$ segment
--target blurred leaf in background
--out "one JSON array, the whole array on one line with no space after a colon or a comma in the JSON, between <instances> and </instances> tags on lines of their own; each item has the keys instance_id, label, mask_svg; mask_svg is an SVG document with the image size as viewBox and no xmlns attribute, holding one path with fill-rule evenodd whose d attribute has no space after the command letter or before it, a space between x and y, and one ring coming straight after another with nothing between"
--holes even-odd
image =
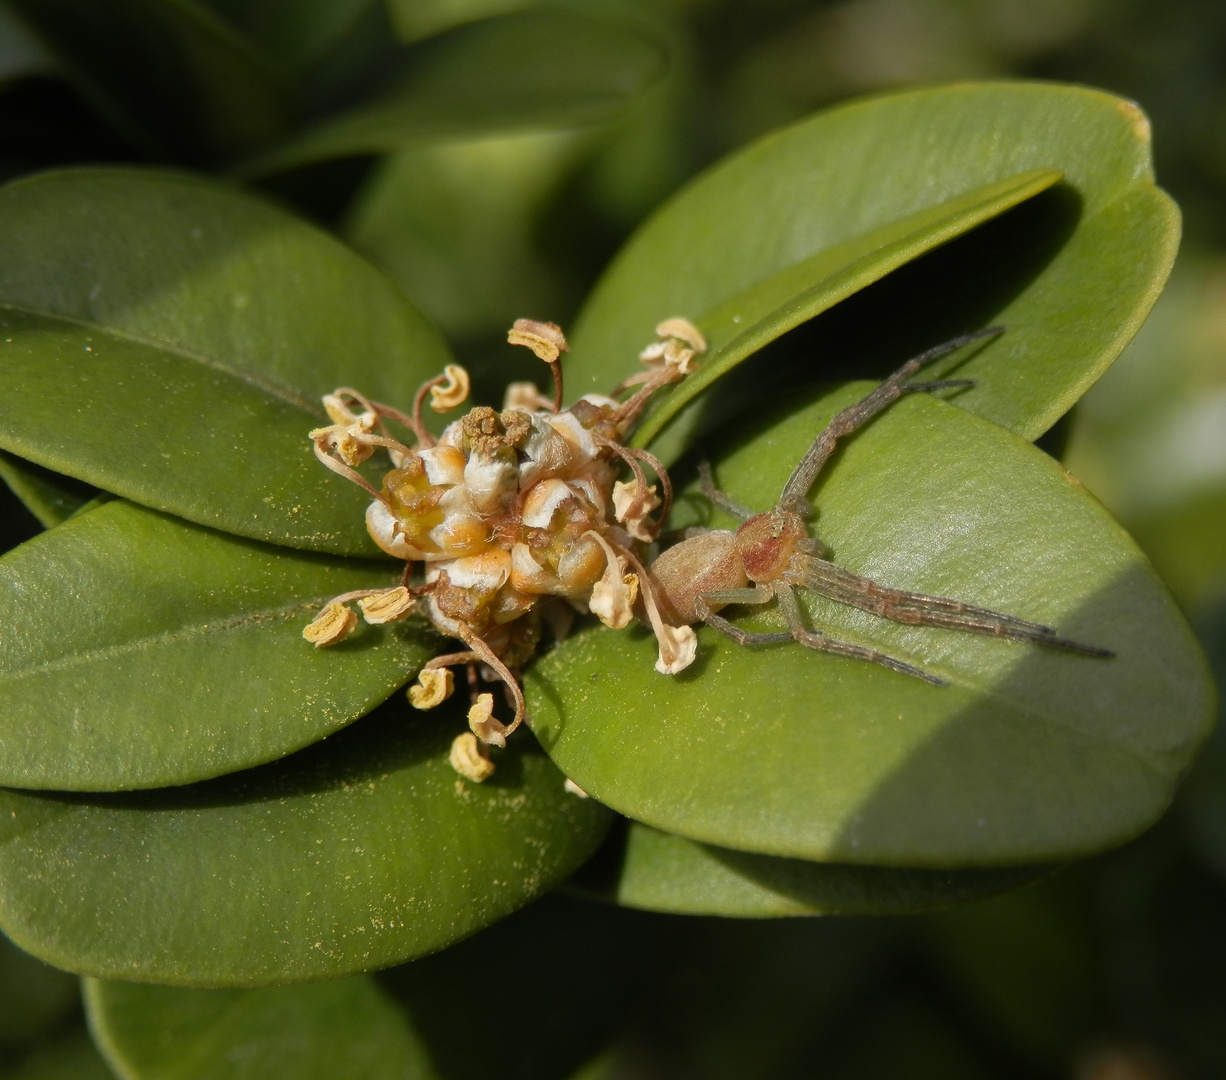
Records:
<instances>
[{"instance_id":1,"label":"blurred leaf in background","mask_svg":"<svg viewBox=\"0 0 1226 1080\"><path fill-rule=\"evenodd\" d=\"M597 23L569 70L593 76L582 102L569 102L513 65L431 81L411 68L421 57L497 57L498 28L550 17L517 0L105 3L77 18L79 5L12 3L45 31L41 42L8 20L0 22L0 167L6 178L55 164L154 160L211 169L290 170L258 185L341 229L439 324L490 400L506 376L533 377L494 353L510 316L568 319L610 255L644 216L702 166L759 135L851 95L946 79L1029 76L1095 84L1138 99L1155 122L1158 177L1185 207L1189 249L1145 330L1073 414L1065 464L1132 532L1187 612L1221 680L1226 673L1226 329L1226 67L1226 8L1208 0L856 0L834 2L702 0L577 5L561 16ZM178 990L116 982L90 984L91 1023L123 1077L251 1077L325 1070L327 1075L552 1076L602 1080L841 1077L1168 1080L1226 1075L1226 746L1219 731L1196 766L1167 821L1137 843L1013 894L920 918L729 920L634 913L555 897L433 957L381 975L269 990ZM623 903L678 910L880 910L882 903L969 899L1048 871L984 868L982 877L814 865L700 844L635 825L611 838L612 877L575 882L575 892L615 891ZM85 1039L72 980L0 943L0 1078L106 1077L108 1069ZM297 856L284 838L322 805L366 806L364 792L315 777L316 789L272 801L217 798L219 788L171 793L158 821L190 827L160 837L178 861L231 857L196 827L235 813L281 815L267 889L292 894ZM14 793L21 814L71 841L18 869L54 920L76 820L90 819L109 843L139 850L142 837L115 827L141 796L79 800ZM12 458L1 459L0 514L6 549L82 507L94 492ZM91 904L121 909L140 893L166 917L138 924L172 931L181 922L135 856L130 880L101 857L76 930L91 935ZM380 781L378 798L425 784L442 800L449 778L435 762ZM486 89L440 120L429 95L452 95L458 81ZM510 816L511 859L534 858L541 837ZM536 109L531 123L503 123L507 86ZM558 799L552 765L527 751L545 801ZM209 900L222 912L242 874L209 881ZM138 11L156 13L156 35L123 29ZM860 322L885 327L889 294ZM390 727L361 753L404 742ZM593 847L603 823L595 813L579 846ZM662 42L668 70L652 67Z\"/></svg>"}]
</instances>

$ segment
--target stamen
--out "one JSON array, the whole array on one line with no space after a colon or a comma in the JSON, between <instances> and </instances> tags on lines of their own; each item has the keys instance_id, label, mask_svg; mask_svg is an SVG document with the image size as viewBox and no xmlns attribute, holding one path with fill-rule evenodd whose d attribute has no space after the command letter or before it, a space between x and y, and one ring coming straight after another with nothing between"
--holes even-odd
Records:
<instances>
[{"instance_id":1,"label":"stamen","mask_svg":"<svg viewBox=\"0 0 1226 1080\"><path fill-rule=\"evenodd\" d=\"M435 412L444 413L452 410L462 403L470 394L470 379L466 370L460 365L450 364L445 366L444 373L447 382L441 385L435 384L430 387L431 407Z\"/></svg>"},{"instance_id":2,"label":"stamen","mask_svg":"<svg viewBox=\"0 0 1226 1080\"><path fill-rule=\"evenodd\" d=\"M454 691L454 675L450 667L438 668L425 667L419 672L417 682L409 688L407 695L412 706L420 710L432 709L450 697Z\"/></svg>"},{"instance_id":3,"label":"stamen","mask_svg":"<svg viewBox=\"0 0 1226 1080\"><path fill-rule=\"evenodd\" d=\"M302 632L302 637L317 647L328 646L346 638L356 627L358 616L340 600L334 600L328 604Z\"/></svg>"},{"instance_id":4,"label":"stamen","mask_svg":"<svg viewBox=\"0 0 1226 1080\"><path fill-rule=\"evenodd\" d=\"M334 472L359 485L376 499L383 500L382 494L354 469L346 465L333 457L324 450L319 441L313 441L313 447L315 455L321 463Z\"/></svg>"},{"instance_id":5,"label":"stamen","mask_svg":"<svg viewBox=\"0 0 1226 1080\"><path fill-rule=\"evenodd\" d=\"M673 627L665 623L660 615L654 595L654 585L652 580L632 553L618 545L618 553L626 559L638 575L642 588L642 595L649 622L659 646L659 656L654 669L663 674L676 674L688 667L696 657L697 640L695 632L691 626Z\"/></svg>"},{"instance_id":6,"label":"stamen","mask_svg":"<svg viewBox=\"0 0 1226 1080\"><path fill-rule=\"evenodd\" d=\"M449 754L449 762L455 771L467 779L475 783L482 783L494 773L495 767L488 755L488 749L470 732L464 732L457 736L452 742ZM482 695L487 698L491 695Z\"/></svg>"},{"instance_id":7,"label":"stamen","mask_svg":"<svg viewBox=\"0 0 1226 1080\"><path fill-rule=\"evenodd\" d=\"M637 574L625 574L626 560L617 553L604 537L594 530L588 530L583 536L590 536L601 546L607 558L606 571L602 577L593 587L588 604L589 608L605 625L615 629L622 629L629 624L633 615L633 606L637 597L640 579Z\"/></svg>"},{"instance_id":8,"label":"stamen","mask_svg":"<svg viewBox=\"0 0 1226 1080\"><path fill-rule=\"evenodd\" d=\"M508 333L508 343L529 348L537 357L550 365L555 387L555 393L552 410L555 414L561 411L563 392L560 354L569 350L565 337L557 324L527 319L517 319Z\"/></svg>"},{"instance_id":9,"label":"stamen","mask_svg":"<svg viewBox=\"0 0 1226 1080\"><path fill-rule=\"evenodd\" d=\"M358 602L367 623L376 625L399 620L405 617L412 611L416 601L407 588L402 585L385 591L369 595Z\"/></svg>"}]
</instances>

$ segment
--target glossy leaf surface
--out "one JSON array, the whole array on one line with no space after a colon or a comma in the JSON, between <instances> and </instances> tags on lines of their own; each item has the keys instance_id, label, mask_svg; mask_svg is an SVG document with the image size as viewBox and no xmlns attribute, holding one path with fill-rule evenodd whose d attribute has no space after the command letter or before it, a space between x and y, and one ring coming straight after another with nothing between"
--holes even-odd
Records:
<instances>
[{"instance_id":1,"label":"glossy leaf surface","mask_svg":"<svg viewBox=\"0 0 1226 1080\"><path fill-rule=\"evenodd\" d=\"M592 895L633 908L677 914L730 916L756 918L815 914L884 915L914 912L969 902L1025 885L1050 872L1047 867L979 868L953 870L888 868L812 862L722 848L660 831L632 821L627 828L614 831L600 851L566 886L583 895Z\"/></svg>"},{"instance_id":2,"label":"glossy leaf surface","mask_svg":"<svg viewBox=\"0 0 1226 1080\"><path fill-rule=\"evenodd\" d=\"M527 736L511 740L492 778L479 786L460 780L446 759L450 741L464 726L463 710L447 706L423 716L399 698L333 737L277 763L193 786L119 795L60 795L0 791L0 925L18 945L54 965L87 974L186 985L238 986L328 978L395 964L447 946L508 914L574 871L599 844L611 816L601 805L564 792L563 777Z\"/></svg>"},{"instance_id":3,"label":"glossy leaf surface","mask_svg":"<svg viewBox=\"0 0 1226 1080\"><path fill-rule=\"evenodd\" d=\"M647 445L675 415L736 366L775 339L920 256L1050 188L1062 178L1057 170L1035 170L982 186L821 251L795 265L787 267L705 315L700 324L709 346L697 371L676 388L665 406L645 421L636 433L636 444Z\"/></svg>"},{"instance_id":4,"label":"glossy leaf surface","mask_svg":"<svg viewBox=\"0 0 1226 1080\"><path fill-rule=\"evenodd\" d=\"M0 560L0 622L18 631L0 637L0 784L67 790L111 790L188 783L272 760L326 736L374 707L408 679L437 648L439 638L417 619L381 626L362 626L345 642L319 650L302 639L302 629L330 598L355 589L392 587L399 575L381 563L338 559L258 544L188 524L117 500L35 538Z\"/></svg>"},{"instance_id":5,"label":"glossy leaf surface","mask_svg":"<svg viewBox=\"0 0 1226 1080\"><path fill-rule=\"evenodd\" d=\"M189 520L282 545L351 554L376 554L364 528L365 494L316 463L305 434L326 420L318 398L339 386L357 386L375 399L408 406L418 384L451 359L444 342L383 275L328 235L268 204L225 187L177 175L121 170L74 170L17 182L0 191L0 331L0 439L5 449L46 467Z\"/></svg>"},{"instance_id":6,"label":"glossy leaf surface","mask_svg":"<svg viewBox=\"0 0 1226 1080\"><path fill-rule=\"evenodd\" d=\"M771 299L780 311L802 306L811 313L847 295L834 284L854 281L857 266L891 269L886 249L874 245L901 221L1031 170L1059 170L1064 182L856 296L847 324L819 320L797 363L810 379L828 377L835 362L875 350L898 359L977 326L1003 322L1011 330L958 372L979 384L963 396L962 405L1031 439L1046 430L1103 371L1138 329L1168 274L1178 237L1177 211L1153 182L1147 121L1134 105L1096 91L1048 85L1000 83L955 86L883 96L834 109L769 136L712 168L661 209L634 237L600 282L577 324L568 372L572 392L602 389L629 370L660 319L680 315L724 333L743 303L749 312L737 326L755 324ZM793 324L775 315L758 341ZM821 265L830 284L821 287L803 271ZM768 383L779 376L773 369L760 375ZM661 405L670 415L682 401ZM836 332L823 339L824 322Z\"/></svg>"},{"instance_id":7,"label":"glossy leaf surface","mask_svg":"<svg viewBox=\"0 0 1226 1080\"><path fill-rule=\"evenodd\" d=\"M1066 637L1116 651L1110 661L958 631L902 626L816 597L806 602L813 623L833 638L878 648L948 680L941 688L867 662L786 646L746 649L703 628L696 663L678 678L656 674L654 639L595 628L567 640L533 669L528 680L534 728L563 770L588 792L630 817L705 842L750 851L839 862L945 867L1056 861L1125 841L1160 815L1208 727L1212 692L1202 657L1170 597L1124 532L1054 461L1005 431L950 405L917 395L898 402L840 450L813 492L817 533L838 565L887 585L958 599L1053 626ZM762 510L831 413L864 393L862 383L833 393L742 440L718 465L716 479L731 496ZM772 606L749 626L782 629Z\"/></svg>"},{"instance_id":8,"label":"glossy leaf surface","mask_svg":"<svg viewBox=\"0 0 1226 1080\"><path fill-rule=\"evenodd\" d=\"M179 159L194 164L205 164L251 152L279 134L288 120L288 87L249 45L205 8L189 0L93 0L85 6L69 0L14 0L8 5L27 22L88 93L97 109L153 160Z\"/></svg>"},{"instance_id":9,"label":"glossy leaf surface","mask_svg":"<svg viewBox=\"0 0 1226 1080\"><path fill-rule=\"evenodd\" d=\"M393 151L432 141L457 140L529 130L584 125L608 118L659 75L664 59L656 45L616 25L563 10L518 12L455 29L407 53L401 73L382 94L348 112L335 116L291 142L243 166L247 174L264 174L327 158Z\"/></svg>"},{"instance_id":10,"label":"glossy leaf surface","mask_svg":"<svg viewBox=\"0 0 1226 1080\"><path fill-rule=\"evenodd\" d=\"M0 451L0 478L44 527L48 528L61 523L90 501L96 491L81 483L39 467Z\"/></svg>"},{"instance_id":11,"label":"glossy leaf surface","mask_svg":"<svg viewBox=\"0 0 1226 1080\"><path fill-rule=\"evenodd\" d=\"M660 928L640 915L603 906L549 897L442 953L382 973L323 983L239 990L203 990L152 986L108 980L86 980L85 994L91 1025L118 1071L132 1080L152 1080L172 1070L181 1078L329 1080L339 1076L415 1078L422 1080L564 1080L607 1042L623 1021L626 999L642 990L640 980L657 959ZM531 1013L531 1023L504 1024L481 1039L472 1038L472 1014L465 1002L501 1000L509 973L514 973L517 1000ZM584 977L559 994L558 971L582 970Z\"/></svg>"}]
</instances>

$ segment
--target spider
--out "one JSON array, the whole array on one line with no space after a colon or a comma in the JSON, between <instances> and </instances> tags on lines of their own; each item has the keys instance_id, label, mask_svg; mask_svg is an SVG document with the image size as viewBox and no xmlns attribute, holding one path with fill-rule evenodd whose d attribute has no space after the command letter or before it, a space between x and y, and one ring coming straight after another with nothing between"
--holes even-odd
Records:
<instances>
[{"instance_id":1,"label":"spider","mask_svg":"<svg viewBox=\"0 0 1226 1080\"><path fill-rule=\"evenodd\" d=\"M1095 657L1113 657L1112 651L1062 638L1050 627L948 598L890 588L839 567L824 558L821 543L808 535L805 519L811 512L805 497L841 438L855 432L904 394L973 385L966 380L908 382L924 365L963 346L1004 331L996 326L957 337L911 359L857 403L842 410L820 432L786 482L773 509L756 514L714 487L709 465L700 466L701 490L709 501L743 522L736 530L710 530L697 533L663 552L648 568L664 620L677 627L704 622L742 645L755 646L794 641L814 650L866 660L938 686L947 682L930 672L869 647L839 641L805 625L794 590L799 587L884 618L902 623L958 629L1043 644ZM729 604L761 605L775 599L789 628L786 632L751 633L734 625L717 612Z\"/></svg>"}]
</instances>

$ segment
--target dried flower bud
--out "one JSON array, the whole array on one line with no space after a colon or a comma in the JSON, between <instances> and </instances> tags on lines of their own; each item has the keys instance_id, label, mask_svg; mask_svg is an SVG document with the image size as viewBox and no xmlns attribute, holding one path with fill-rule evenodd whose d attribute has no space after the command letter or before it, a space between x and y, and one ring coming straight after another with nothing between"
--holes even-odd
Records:
<instances>
[{"instance_id":1,"label":"dried flower bud","mask_svg":"<svg viewBox=\"0 0 1226 1080\"><path fill-rule=\"evenodd\" d=\"M358 600L365 622L372 624L381 624L401 619L408 615L415 605L415 600L404 585Z\"/></svg>"},{"instance_id":2,"label":"dried flower bud","mask_svg":"<svg viewBox=\"0 0 1226 1080\"><path fill-rule=\"evenodd\" d=\"M444 375L448 381L443 384L430 386L430 406L435 412L442 413L452 410L466 400L470 392L470 378L465 368L456 364L449 364L444 367Z\"/></svg>"},{"instance_id":3,"label":"dried flower bud","mask_svg":"<svg viewBox=\"0 0 1226 1080\"><path fill-rule=\"evenodd\" d=\"M505 726L492 716L493 704L493 694L483 693L478 696L476 701L469 709L468 720L471 731L483 742L503 747L505 743Z\"/></svg>"},{"instance_id":4,"label":"dried flower bud","mask_svg":"<svg viewBox=\"0 0 1226 1080\"><path fill-rule=\"evenodd\" d=\"M507 341L514 345L521 345L531 349L538 358L548 363L552 363L558 360L561 353L569 350L564 336L560 328L556 324L527 319L517 319L508 333Z\"/></svg>"},{"instance_id":5,"label":"dried flower bud","mask_svg":"<svg viewBox=\"0 0 1226 1080\"><path fill-rule=\"evenodd\" d=\"M437 706L450 697L454 689L454 676L451 668L426 668L419 672L417 682L409 688L407 696L413 707L420 710L428 710Z\"/></svg>"},{"instance_id":6,"label":"dried flower bud","mask_svg":"<svg viewBox=\"0 0 1226 1080\"><path fill-rule=\"evenodd\" d=\"M697 640L695 632L691 626L675 627L663 625L654 627L659 647L659 656L655 665L655 670L663 674L675 674L685 669L692 663L696 656Z\"/></svg>"},{"instance_id":7,"label":"dried flower bud","mask_svg":"<svg viewBox=\"0 0 1226 1080\"><path fill-rule=\"evenodd\" d=\"M496 767L485 754L483 746L471 732L464 732L456 737L452 742L449 755L449 762L455 771L472 782L481 783L494 773Z\"/></svg>"},{"instance_id":8,"label":"dried flower bud","mask_svg":"<svg viewBox=\"0 0 1226 1080\"><path fill-rule=\"evenodd\" d=\"M662 340L673 338L680 340L696 353L706 352L707 342L699 330L685 318L674 317L662 321L656 328L656 334Z\"/></svg>"},{"instance_id":9,"label":"dried flower bud","mask_svg":"<svg viewBox=\"0 0 1226 1080\"><path fill-rule=\"evenodd\" d=\"M612 498L615 519L623 524L628 534L639 541L650 542L656 537L649 514L661 505L661 501L655 494L656 489L654 485L647 487L635 480L628 483L618 481L614 483Z\"/></svg>"},{"instance_id":10,"label":"dried flower bud","mask_svg":"<svg viewBox=\"0 0 1226 1080\"><path fill-rule=\"evenodd\" d=\"M356 627L357 615L344 604L332 601L323 610L302 632L302 636L317 647L331 645L347 637Z\"/></svg>"}]
</instances>

